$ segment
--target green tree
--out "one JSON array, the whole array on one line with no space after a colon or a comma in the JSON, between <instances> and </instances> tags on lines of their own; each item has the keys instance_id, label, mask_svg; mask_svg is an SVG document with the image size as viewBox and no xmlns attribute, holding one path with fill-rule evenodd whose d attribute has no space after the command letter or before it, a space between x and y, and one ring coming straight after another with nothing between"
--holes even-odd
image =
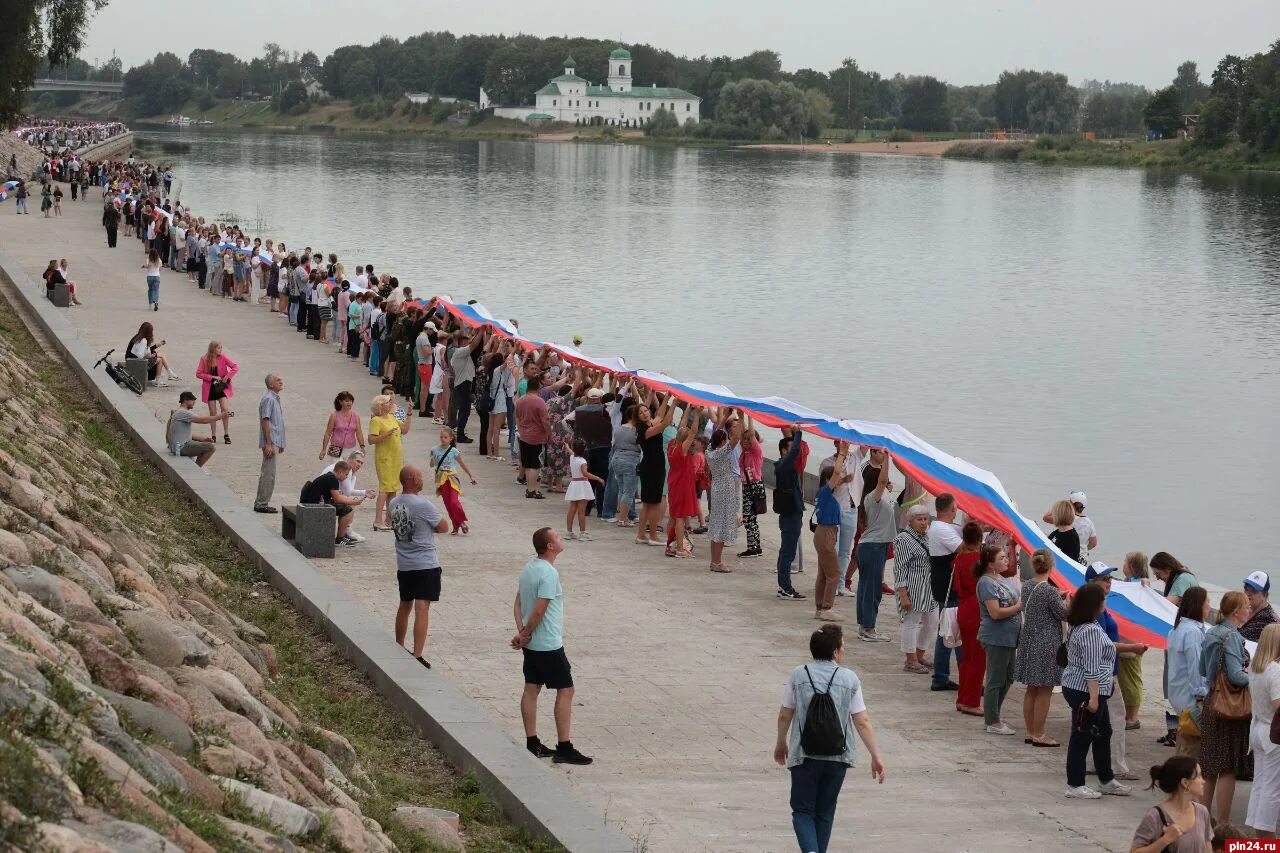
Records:
<instances>
[{"instance_id":1,"label":"green tree","mask_svg":"<svg viewBox=\"0 0 1280 853\"><path fill-rule=\"evenodd\" d=\"M1079 92L1069 84L1065 75L1045 71L1029 83L1026 89L1026 108L1027 128L1038 133L1067 133L1077 129L1079 109Z\"/></svg>"},{"instance_id":2,"label":"green tree","mask_svg":"<svg viewBox=\"0 0 1280 853\"><path fill-rule=\"evenodd\" d=\"M352 99L363 99L372 96L375 90L375 78L376 70L372 61L365 56L361 56L346 69L342 76L342 89L345 96Z\"/></svg>"},{"instance_id":3,"label":"green tree","mask_svg":"<svg viewBox=\"0 0 1280 853\"><path fill-rule=\"evenodd\" d=\"M1229 132L1239 134L1245 111L1245 103L1249 87L1249 72L1248 63L1237 55L1228 55L1219 62L1212 76L1211 89L1212 95L1221 98L1228 111L1224 117L1229 117L1230 122Z\"/></svg>"},{"instance_id":4,"label":"green tree","mask_svg":"<svg viewBox=\"0 0 1280 853\"><path fill-rule=\"evenodd\" d=\"M309 107L309 101L305 86L298 80L288 82L276 100L274 105L279 113L287 115L296 115L306 112Z\"/></svg>"},{"instance_id":5,"label":"green tree","mask_svg":"<svg viewBox=\"0 0 1280 853\"><path fill-rule=\"evenodd\" d=\"M804 136L815 138L821 135L824 130L831 126L833 118L832 100L816 88L804 89L805 123Z\"/></svg>"},{"instance_id":6,"label":"green tree","mask_svg":"<svg viewBox=\"0 0 1280 853\"><path fill-rule=\"evenodd\" d=\"M0 18L4 23L3 33L0 37L0 123L7 122L22 111L27 90L33 82L38 64L42 59L50 65L60 65L75 57L81 48L84 30L91 14L105 7L108 0L11 0L0 6Z\"/></svg>"},{"instance_id":7,"label":"green tree","mask_svg":"<svg viewBox=\"0 0 1280 853\"><path fill-rule=\"evenodd\" d=\"M1196 104L1200 103L1208 93L1208 88L1201 82L1196 61L1187 60L1179 65L1173 83L1179 92L1181 109L1184 114L1191 114L1195 112Z\"/></svg>"},{"instance_id":8,"label":"green tree","mask_svg":"<svg viewBox=\"0 0 1280 853\"><path fill-rule=\"evenodd\" d=\"M679 122L675 115L663 107L654 112L644 131L647 136L660 137L670 136L679 132L680 128Z\"/></svg>"},{"instance_id":9,"label":"green tree","mask_svg":"<svg viewBox=\"0 0 1280 853\"><path fill-rule=\"evenodd\" d=\"M1173 138L1182 124L1181 102L1178 90L1175 86L1171 85L1158 91L1151 97L1143 111L1143 120L1148 128L1166 138Z\"/></svg>"},{"instance_id":10,"label":"green tree","mask_svg":"<svg viewBox=\"0 0 1280 853\"><path fill-rule=\"evenodd\" d=\"M835 123L843 128L856 130L862 126L863 117L868 114L869 79L859 68L856 61L851 58L844 58L839 68L833 70L828 76L829 85L826 92L832 103Z\"/></svg>"},{"instance_id":11,"label":"green tree","mask_svg":"<svg viewBox=\"0 0 1280 853\"><path fill-rule=\"evenodd\" d=\"M1082 129L1095 132L1104 137L1115 137L1130 133L1139 133L1143 126L1143 110L1150 96L1144 90L1136 95L1120 91L1097 91L1090 95L1085 102L1081 123Z\"/></svg>"},{"instance_id":12,"label":"green tree","mask_svg":"<svg viewBox=\"0 0 1280 853\"><path fill-rule=\"evenodd\" d=\"M902 86L902 109L901 122L905 128L918 131L946 131L951 129L951 119L947 97L947 87L945 83L931 76L909 77Z\"/></svg>"},{"instance_id":13,"label":"green tree","mask_svg":"<svg viewBox=\"0 0 1280 853\"><path fill-rule=\"evenodd\" d=\"M773 128L784 138L798 138L809 129L811 105L807 102L805 93L789 82L775 83L767 80L747 79L726 83L720 93L716 116L719 121L756 138L763 138Z\"/></svg>"},{"instance_id":14,"label":"green tree","mask_svg":"<svg viewBox=\"0 0 1280 853\"><path fill-rule=\"evenodd\" d=\"M1002 127L1010 129L1023 129L1027 127L1028 116L1027 111L1028 87L1041 76L1041 72L1021 69L1014 71L1005 71L1000 74L995 86L993 97L994 114Z\"/></svg>"},{"instance_id":15,"label":"green tree","mask_svg":"<svg viewBox=\"0 0 1280 853\"><path fill-rule=\"evenodd\" d=\"M189 70L180 58L170 52L163 52L147 62L130 69L124 76L124 97L130 101L134 113L143 116L157 116L179 108L190 99L192 92Z\"/></svg>"}]
</instances>

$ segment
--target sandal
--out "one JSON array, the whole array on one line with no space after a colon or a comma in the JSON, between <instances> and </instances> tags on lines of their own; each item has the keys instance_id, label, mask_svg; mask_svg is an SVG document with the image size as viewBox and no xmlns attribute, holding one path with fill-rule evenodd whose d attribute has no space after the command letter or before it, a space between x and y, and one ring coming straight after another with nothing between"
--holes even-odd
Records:
<instances>
[{"instance_id":1,"label":"sandal","mask_svg":"<svg viewBox=\"0 0 1280 853\"><path fill-rule=\"evenodd\" d=\"M956 708L957 712L967 715L980 717L983 716L983 712L980 707L976 707L957 705Z\"/></svg>"},{"instance_id":2,"label":"sandal","mask_svg":"<svg viewBox=\"0 0 1280 853\"><path fill-rule=\"evenodd\" d=\"M721 573L731 573L733 570L729 568L722 563L718 564L712 564L709 565L710 572Z\"/></svg>"},{"instance_id":3,"label":"sandal","mask_svg":"<svg viewBox=\"0 0 1280 853\"><path fill-rule=\"evenodd\" d=\"M225 434L224 435L224 444L229 445L231 444L231 440L229 435Z\"/></svg>"},{"instance_id":4,"label":"sandal","mask_svg":"<svg viewBox=\"0 0 1280 853\"><path fill-rule=\"evenodd\" d=\"M541 492L536 490L526 490L525 495L526 499L535 499L540 500L545 499L545 495Z\"/></svg>"},{"instance_id":5,"label":"sandal","mask_svg":"<svg viewBox=\"0 0 1280 853\"><path fill-rule=\"evenodd\" d=\"M1051 748L1061 747L1061 743L1051 740L1038 740L1031 738L1025 740L1034 747Z\"/></svg>"}]
</instances>

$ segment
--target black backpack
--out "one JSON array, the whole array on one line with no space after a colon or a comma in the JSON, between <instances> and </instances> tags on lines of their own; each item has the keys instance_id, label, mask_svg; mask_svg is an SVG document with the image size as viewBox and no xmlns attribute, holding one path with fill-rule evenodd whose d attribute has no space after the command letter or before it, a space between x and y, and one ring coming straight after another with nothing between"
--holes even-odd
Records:
<instances>
[{"instance_id":1,"label":"black backpack","mask_svg":"<svg viewBox=\"0 0 1280 853\"><path fill-rule=\"evenodd\" d=\"M846 751L845 731L842 720L830 692L838 667L833 672L827 686L827 692L818 693L807 665L805 670L814 693L810 699L801 733L801 746L806 755L827 757L843 755Z\"/></svg>"}]
</instances>

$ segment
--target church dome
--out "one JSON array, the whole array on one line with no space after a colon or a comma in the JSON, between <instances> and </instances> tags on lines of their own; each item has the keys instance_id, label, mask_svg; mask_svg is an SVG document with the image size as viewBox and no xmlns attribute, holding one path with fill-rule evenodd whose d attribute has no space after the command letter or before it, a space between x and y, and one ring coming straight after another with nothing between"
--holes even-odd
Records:
<instances>
[{"instance_id":1,"label":"church dome","mask_svg":"<svg viewBox=\"0 0 1280 853\"><path fill-rule=\"evenodd\" d=\"M631 59L631 55L628 50L620 47L612 51L610 55L610 59L620 59L627 60Z\"/></svg>"}]
</instances>

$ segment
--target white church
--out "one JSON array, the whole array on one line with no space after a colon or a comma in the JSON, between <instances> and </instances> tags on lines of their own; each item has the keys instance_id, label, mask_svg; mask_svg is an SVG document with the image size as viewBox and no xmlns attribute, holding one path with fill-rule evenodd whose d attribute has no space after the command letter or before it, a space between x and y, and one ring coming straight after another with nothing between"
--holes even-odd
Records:
<instances>
[{"instance_id":1,"label":"white church","mask_svg":"<svg viewBox=\"0 0 1280 853\"><path fill-rule=\"evenodd\" d=\"M575 60L570 57L565 60L564 74L554 78L536 92L534 107L505 107L492 105L482 88L480 92L480 109L494 106L495 116L532 122L557 121L586 125L610 125L626 127L642 127L650 121L658 109L665 109L676 117L679 124L700 121L700 97L681 89L657 86L633 88L631 55L627 49L619 48L610 53L607 81L605 85L595 85L576 74Z\"/></svg>"}]
</instances>

